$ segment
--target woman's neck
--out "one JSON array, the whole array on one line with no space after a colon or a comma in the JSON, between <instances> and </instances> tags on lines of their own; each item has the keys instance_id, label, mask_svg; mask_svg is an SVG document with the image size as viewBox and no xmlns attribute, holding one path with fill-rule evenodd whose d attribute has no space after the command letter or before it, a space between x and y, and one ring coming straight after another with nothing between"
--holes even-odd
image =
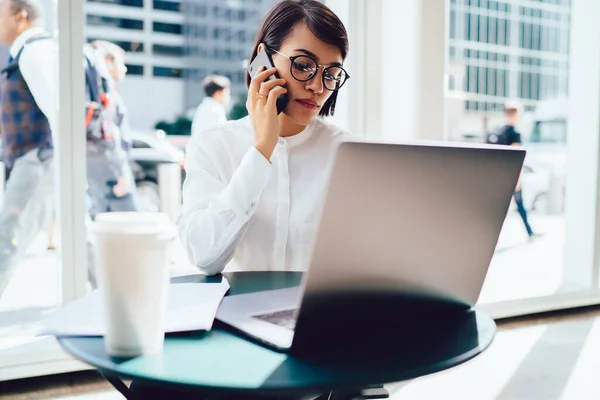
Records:
<instances>
[{"instance_id":1,"label":"woman's neck","mask_svg":"<svg viewBox=\"0 0 600 400\"><path fill-rule=\"evenodd\" d=\"M279 116L280 131L279 134L280 137L286 137L293 136L303 131L306 127L305 125L301 125L295 122L283 113L282 112Z\"/></svg>"}]
</instances>

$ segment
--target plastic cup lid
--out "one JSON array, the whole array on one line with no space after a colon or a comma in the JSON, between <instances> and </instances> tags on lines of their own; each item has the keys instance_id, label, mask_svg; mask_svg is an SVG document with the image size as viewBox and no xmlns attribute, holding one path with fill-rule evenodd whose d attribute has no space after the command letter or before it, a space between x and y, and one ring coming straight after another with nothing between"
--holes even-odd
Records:
<instances>
[{"instance_id":1,"label":"plastic cup lid","mask_svg":"<svg viewBox=\"0 0 600 400\"><path fill-rule=\"evenodd\" d=\"M91 227L92 232L100 234L145 235L149 235L164 234L168 236L175 236L176 232L175 224L171 221L168 215L163 213L135 212L112 212L110 213L102 213L97 215Z\"/></svg>"}]
</instances>

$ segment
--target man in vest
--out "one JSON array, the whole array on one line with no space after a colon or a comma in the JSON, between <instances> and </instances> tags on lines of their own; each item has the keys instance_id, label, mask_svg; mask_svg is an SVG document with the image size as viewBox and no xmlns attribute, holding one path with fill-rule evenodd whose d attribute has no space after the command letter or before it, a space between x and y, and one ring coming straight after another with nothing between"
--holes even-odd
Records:
<instances>
[{"instance_id":1,"label":"man in vest","mask_svg":"<svg viewBox=\"0 0 600 400\"><path fill-rule=\"evenodd\" d=\"M7 179L3 202L0 206L0 298L7 285L17 263L37 235L48 226L53 210L53 181L52 162L54 153L52 133L56 125L55 53L52 40L43 27L43 8L38 0L0 0L0 43L10 47L9 65L0 73L0 129L3 146L3 161L7 170Z\"/></svg>"}]
</instances>

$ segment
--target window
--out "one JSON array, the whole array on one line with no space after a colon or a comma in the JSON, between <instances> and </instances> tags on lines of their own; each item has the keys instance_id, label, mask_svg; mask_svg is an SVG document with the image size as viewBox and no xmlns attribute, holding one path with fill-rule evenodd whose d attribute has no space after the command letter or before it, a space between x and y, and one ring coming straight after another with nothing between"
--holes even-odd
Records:
<instances>
[{"instance_id":1,"label":"window","mask_svg":"<svg viewBox=\"0 0 600 400\"><path fill-rule=\"evenodd\" d=\"M157 55L167 56L174 57L183 57L185 53L183 46L174 46L158 44L153 44L153 53Z\"/></svg>"},{"instance_id":2,"label":"window","mask_svg":"<svg viewBox=\"0 0 600 400\"><path fill-rule=\"evenodd\" d=\"M207 52L205 48L201 46L189 46L183 49L186 51L186 55L197 57L207 57Z\"/></svg>"},{"instance_id":3,"label":"window","mask_svg":"<svg viewBox=\"0 0 600 400\"><path fill-rule=\"evenodd\" d=\"M143 30L144 26L144 21L132 19L111 17L101 16L90 14L87 17L87 24L90 26L95 26L110 27L133 30Z\"/></svg>"},{"instance_id":4,"label":"window","mask_svg":"<svg viewBox=\"0 0 600 400\"><path fill-rule=\"evenodd\" d=\"M144 52L144 44L139 42L119 41L110 40L106 39L98 38L93 38L91 37L86 40L90 43L96 40L105 40L113 43L117 45L127 52L136 53L140 53Z\"/></svg>"},{"instance_id":5,"label":"window","mask_svg":"<svg viewBox=\"0 0 600 400\"><path fill-rule=\"evenodd\" d=\"M241 71L239 71L235 73L235 81L240 84L244 84L245 82L245 77L246 73Z\"/></svg>"},{"instance_id":6,"label":"window","mask_svg":"<svg viewBox=\"0 0 600 400\"><path fill-rule=\"evenodd\" d=\"M533 143L557 143L566 144L566 120L553 120L551 121L537 121L531 134L529 141Z\"/></svg>"},{"instance_id":7,"label":"window","mask_svg":"<svg viewBox=\"0 0 600 400\"><path fill-rule=\"evenodd\" d=\"M69 81L58 88L60 118L67 128L57 132L57 142L68 143L54 159L58 174L69 174L75 165L78 172L54 185L54 193L48 193L48 198L60 199L55 207L58 251L45 251L47 229L43 228L33 250L23 261L23 266L18 266L0 305L0 317L10 325L0 327L0 349L20 345L18 350L0 358L0 370L17 377L21 374L40 374L40 369L60 373L72 367L64 362L64 352L57 350L53 339L49 349L44 344L48 339L30 337L35 327L28 324L35 315L42 315L62 303L74 300L87 293L86 281L87 263L85 214L86 210L85 138L68 128L82 125L85 116L81 109L84 99L84 82L80 50L84 42L107 38L127 51L126 63L128 76L118 89L128 110L128 119L134 131L150 131L162 121L172 124L198 104L203 96L200 79L215 70L232 77L232 97L234 104L244 108L246 92L242 60L248 57L251 46L249 41L265 12L276 0L225 1L187 0L87 0L81 1L43 0L48 21L54 21L52 29L58 31L54 48L61 51L57 57L59 68L68 68L69 74L61 69L59 76ZM157 54L181 55L189 45L205 56L184 60L161 57ZM221 30L219 44L211 40L213 27L228 28L232 33L230 43L224 42L229 33ZM198 82L190 82L182 77L191 69L197 70ZM216 46L220 46L222 59L215 60L206 54ZM0 62L7 62L7 49L0 46ZM29 340L34 342L31 352L20 347ZM211 18L214 5L219 5L217 18ZM241 43L236 39L239 30L244 30ZM199 33L187 29L188 24ZM140 142L135 147L146 147ZM82 78L69 80L69 76ZM225 21L229 14L231 21Z\"/></svg>"},{"instance_id":8,"label":"window","mask_svg":"<svg viewBox=\"0 0 600 400\"><path fill-rule=\"evenodd\" d=\"M156 77L178 78L182 78L183 74L183 70L181 68L159 67L155 66L153 69L153 75Z\"/></svg>"},{"instance_id":9,"label":"window","mask_svg":"<svg viewBox=\"0 0 600 400\"><path fill-rule=\"evenodd\" d=\"M160 22L154 22L153 24L153 28L154 32L159 32L173 34L181 35L183 31L183 27L181 24L177 24Z\"/></svg>"},{"instance_id":10,"label":"window","mask_svg":"<svg viewBox=\"0 0 600 400\"><path fill-rule=\"evenodd\" d=\"M504 267L516 260L525 260L526 244L521 249L513 246L520 234L527 240L520 217L513 206L507 216L505 225L490 270L506 274L506 289L484 292L480 303L514 300L579 290L587 290L591 280L597 286L597 269L592 275L590 266L583 259L563 263L567 258L575 260L580 254L579 233L568 226L580 223L592 232L593 221L586 225L584 213L578 210L576 201L566 208L568 197L580 199L597 197L595 192L583 190L583 181L594 183L597 177L590 167L597 165L596 155L581 163L586 151L574 152L585 147L594 136L582 121L597 121L598 116L577 107L565 107L567 101L585 104L585 99L598 98L597 88L587 88L585 73L570 77L571 70L590 73L592 59L585 53L598 51L597 40L593 51L584 29L578 30L579 42L570 37L576 31L569 28L581 24L596 25L582 9L570 8L561 0L449 0L445 32L446 56L451 62L447 68L446 90L449 107L445 137L451 140L464 141L468 134L476 134L479 141L506 122L503 110L506 100L518 100L523 110L517 129L526 143L527 153L523 183L523 196L534 231L539 228L547 236L560 238L554 242L547 241L537 243L536 255L527 260L527 265L543 265L545 269L531 274L531 282L545 282L532 291L512 292L515 275L523 282L525 268L515 269L511 277ZM547 204L535 204L538 194L551 192ZM578 58L571 58L569 43L577 43ZM575 164L589 170L573 174ZM566 91L573 89L574 80L577 96ZM570 128L567 133L567 120Z\"/></svg>"},{"instance_id":11,"label":"window","mask_svg":"<svg viewBox=\"0 0 600 400\"><path fill-rule=\"evenodd\" d=\"M246 42L246 32L243 30L239 30L237 34L239 42L244 43Z\"/></svg>"},{"instance_id":12,"label":"window","mask_svg":"<svg viewBox=\"0 0 600 400\"><path fill-rule=\"evenodd\" d=\"M154 0L153 6L155 10L161 10L173 12L181 12L181 2L177 1Z\"/></svg>"},{"instance_id":13,"label":"window","mask_svg":"<svg viewBox=\"0 0 600 400\"><path fill-rule=\"evenodd\" d=\"M207 75L205 70L203 69L185 69L183 72L185 78L196 82L201 82L205 77Z\"/></svg>"},{"instance_id":14,"label":"window","mask_svg":"<svg viewBox=\"0 0 600 400\"><path fill-rule=\"evenodd\" d=\"M140 65L138 65L126 64L127 70L127 74L130 75L143 76L144 74L144 66Z\"/></svg>"},{"instance_id":15,"label":"window","mask_svg":"<svg viewBox=\"0 0 600 400\"><path fill-rule=\"evenodd\" d=\"M88 2L93 3L98 3L111 4L125 6L142 8L143 6L143 1L145 0L87 0Z\"/></svg>"},{"instance_id":16,"label":"window","mask_svg":"<svg viewBox=\"0 0 600 400\"><path fill-rule=\"evenodd\" d=\"M448 88L450 91L454 91L456 88L456 80L454 75L449 75L448 78Z\"/></svg>"},{"instance_id":17,"label":"window","mask_svg":"<svg viewBox=\"0 0 600 400\"><path fill-rule=\"evenodd\" d=\"M228 28L224 28L222 31L222 35L224 38L226 42L230 42L232 37L232 34L230 29Z\"/></svg>"},{"instance_id":18,"label":"window","mask_svg":"<svg viewBox=\"0 0 600 400\"><path fill-rule=\"evenodd\" d=\"M208 31L206 26L198 26L187 24L186 24L185 28L184 35L189 38L190 37L196 39L196 38L200 38L204 39L207 38L207 33Z\"/></svg>"},{"instance_id":19,"label":"window","mask_svg":"<svg viewBox=\"0 0 600 400\"><path fill-rule=\"evenodd\" d=\"M528 72L519 72L519 94L521 98L528 99L537 100L541 100L541 87L540 83L544 76L538 73Z\"/></svg>"}]
</instances>

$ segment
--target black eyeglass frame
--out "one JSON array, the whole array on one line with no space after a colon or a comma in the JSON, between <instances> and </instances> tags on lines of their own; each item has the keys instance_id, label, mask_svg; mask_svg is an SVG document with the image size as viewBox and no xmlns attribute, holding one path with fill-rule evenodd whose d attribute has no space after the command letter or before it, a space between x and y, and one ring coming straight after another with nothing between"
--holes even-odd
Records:
<instances>
[{"instance_id":1,"label":"black eyeglass frame","mask_svg":"<svg viewBox=\"0 0 600 400\"><path fill-rule=\"evenodd\" d=\"M332 92L337 92L347 81L351 77L343 67L337 65L329 66L329 67L319 64L316 59L308 55L289 56L274 49L269 47L265 47L270 51L274 52L287 58L290 60L290 73L294 79L300 82L305 82L309 81L314 78L317 74L320 67L323 67L322 82L324 88ZM302 57L305 57L311 59L317 67L313 75L308 78L303 80L299 79L295 76L293 72L293 68L294 60ZM342 70L345 74L345 78L336 89L332 89L328 88L325 82L325 71L330 68L338 68Z\"/></svg>"}]
</instances>

